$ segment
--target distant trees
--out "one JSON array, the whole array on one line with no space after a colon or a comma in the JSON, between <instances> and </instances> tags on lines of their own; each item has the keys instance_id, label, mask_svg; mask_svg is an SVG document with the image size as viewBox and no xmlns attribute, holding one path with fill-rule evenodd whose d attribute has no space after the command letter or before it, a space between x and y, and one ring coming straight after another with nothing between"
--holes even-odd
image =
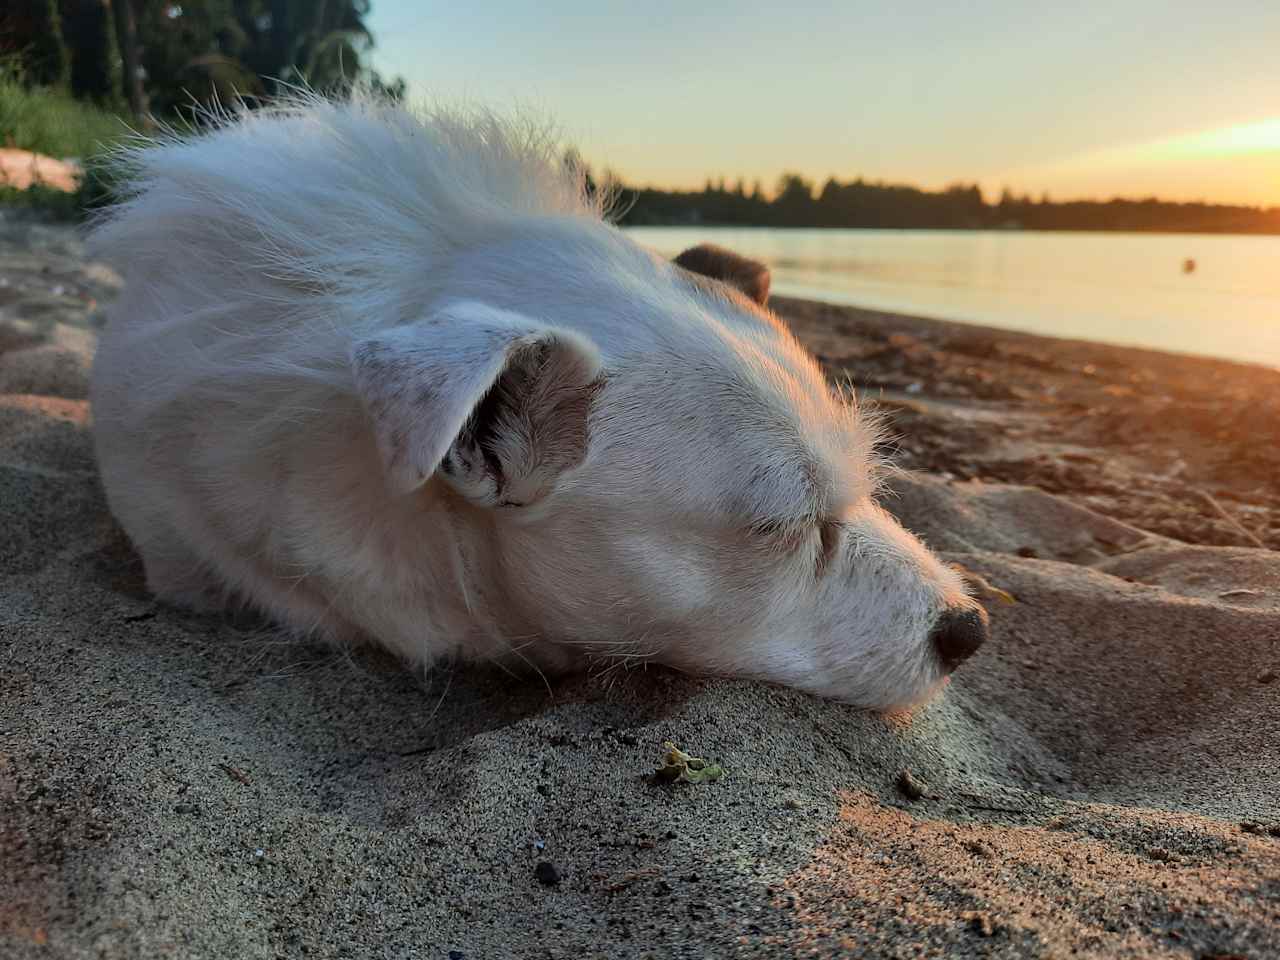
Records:
<instances>
[{"instance_id":1,"label":"distant trees","mask_svg":"<svg viewBox=\"0 0 1280 960\"><path fill-rule=\"evenodd\" d=\"M220 39L225 52L266 82L269 93L278 93L292 85L307 84L325 90L345 87L369 73L368 54L374 40L364 21L369 12L369 0L232 0L233 15Z\"/></svg>"},{"instance_id":2,"label":"distant trees","mask_svg":"<svg viewBox=\"0 0 1280 960\"><path fill-rule=\"evenodd\" d=\"M340 91L364 80L387 95L403 97L404 80L385 81L370 68L369 54L374 42L365 21L370 0L189 0L181 5L153 0L134 0L139 3L138 30L143 47L142 58L155 111L168 113L189 103L192 97L204 103L227 102L239 95L270 96L304 84L323 91Z\"/></svg>"},{"instance_id":3,"label":"distant trees","mask_svg":"<svg viewBox=\"0 0 1280 960\"><path fill-rule=\"evenodd\" d=\"M109 107L118 105L121 93L121 73L114 21L108 0L61 0L61 25L62 39L70 58L70 89L75 98L91 100ZM115 0L122 4L128 0Z\"/></svg>"},{"instance_id":4,"label":"distant trees","mask_svg":"<svg viewBox=\"0 0 1280 960\"><path fill-rule=\"evenodd\" d=\"M8 0L6 10L0 12L0 56L12 58L21 65L25 78L30 82L42 86L65 87L69 79L70 61L62 38L61 17L57 0Z\"/></svg>"},{"instance_id":5,"label":"distant trees","mask_svg":"<svg viewBox=\"0 0 1280 960\"><path fill-rule=\"evenodd\" d=\"M145 115L148 109L148 102L143 84L136 25L136 18L133 8L132 0L117 0L112 5L116 34L122 58L122 81L123 91L132 114L137 117Z\"/></svg>"},{"instance_id":6,"label":"distant trees","mask_svg":"<svg viewBox=\"0 0 1280 960\"><path fill-rule=\"evenodd\" d=\"M855 180L844 183L831 176L815 195L812 183L799 174L786 173L779 180L772 199L766 199L757 181L749 195L717 189L710 178L702 193L620 188L624 224L690 224L792 227L845 227L882 228L1088 230L1280 233L1280 209L1123 199L1054 202L1045 194L1038 201L1005 189L996 203L987 203L977 184L955 184L941 191L928 191L912 186Z\"/></svg>"},{"instance_id":7,"label":"distant trees","mask_svg":"<svg viewBox=\"0 0 1280 960\"><path fill-rule=\"evenodd\" d=\"M870 182L859 179L844 183L831 176L817 192L812 182L796 172L786 172L779 178L772 199L766 199L760 181L755 182L749 195L742 180L732 192L722 189L715 180L708 179L702 193L683 193L648 189L633 191L622 188L623 193L634 198L624 223L702 223L810 227L864 226L869 227L938 227L971 228L990 225L992 209L986 205L978 185L957 184L941 192L927 192L914 187Z\"/></svg>"},{"instance_id":8,"label":"distant trees","mask_svg":"<svg viewBox=\"0 0 1280 960\"><path fill-rule=\"evenodd\" d=\"M815 219L817 207L813 194L813 185L800 175L788 172L781 175L771 207L780 221L780 225L809 225Z\"/></svg>"},{"instance_id":9,"label":"distant trees","mask_svg":"<svg viewBox=\"0 0 1280 960\"><path fill-rule=\"evenodd\" d=\"M374 41L366 23L370 0L50 0L5 0L0 17L0 54L17 58L27 84L68 87L75 96L111 106L127 105L138 116L149 108L160 116L169 115L195 101L210 104L245 96L273 95L294 86L308 85L323 91L344 90L361 81L387 96L402 98L406 89L403 79L385 80L372 70L368 57Z\"/></svg>"}]
</instances>

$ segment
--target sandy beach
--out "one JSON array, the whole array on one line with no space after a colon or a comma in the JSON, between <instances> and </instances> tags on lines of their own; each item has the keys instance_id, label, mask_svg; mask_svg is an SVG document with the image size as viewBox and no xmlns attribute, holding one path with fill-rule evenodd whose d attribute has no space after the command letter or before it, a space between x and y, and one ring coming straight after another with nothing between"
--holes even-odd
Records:
<instances>
[{"instance_id":1,"label":"sandy beach","mask_svg":"<svg viewBox=\"0 0 1280 960\"><path fill-rule=\"evenodd\" d=\"M612 958L677 957L1270 958L1280 954L1280 371L1260 368L778 298L773 305L837 380L851 380L891 417L901 467L885 504L948 559L979 578L994 637L934 702L908 716L881 717L774 687L638 669L550 681L445 665L421 677L372 650L335 651L292 641L245 617L197 616L157 605L144 589L139 562L107 513L93 462L86 390L100 309L119 287L110 271L85 261L72 229L0 220L0 958ZM716 783L654 783L665 740L724 767Z\"/></svg>"}]
</instances>

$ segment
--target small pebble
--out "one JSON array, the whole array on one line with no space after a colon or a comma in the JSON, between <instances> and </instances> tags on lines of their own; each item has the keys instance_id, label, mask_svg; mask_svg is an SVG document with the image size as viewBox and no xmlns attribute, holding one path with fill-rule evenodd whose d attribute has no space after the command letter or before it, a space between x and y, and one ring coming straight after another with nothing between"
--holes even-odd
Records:
<instances>
[{"instance_id":1,"label":"small pebble","mask_svg":"<svg viewBox=\"0 0 1280 960\"><path fill-rule=\"evenodd\" d=\"M984 937L990 937L994 935L994 926L989 916L984 913L972 913L969 918L969 924L972 929Z\"/></svg>"},{"instance_id":2,"label":"small pebble","mask_svg":"<svg viewBox=\"0 0 1280 960\"><path fill-rule=\"evenodd\" d=\"M546 861L541 861L536 866L534 872L535 879L544 885L551 886L559 883L561 879L561 874L553 863Z\"/></svg>"},{"instance_id":3,"label":"small pebble","mask_svg":"<svg viewBox=\"0 0 1280 960\"><path fill-rule=\"evenodd\" d=\"M928 785L914 777L910 770L905 768L899 773L896 783L898 790L909 799L913 801L919 800L927 796Z\"/></svg>"},{"instance_id":4,"label":"small pebble","mask_svg":"<svg viewBox=\"0 0 1280 960\"><path fill-rule=\"evenodd\" d=\"M963 845L966 850L976 856L988 859L994 857L994 851L984 843L978 840L966 840Z\"/></svg>"},{"instance_id":5,"label":"small pebble","mask_svg":"<svg viewBox=\"0 0 1280 960\"><path fill-rule=\"evenodd\" d=\"M1267 670L1257 675L1257 682L1261 684L1269 684L1280 678L1280 673L1274 670Z\"/></svg>"}]
</instances>

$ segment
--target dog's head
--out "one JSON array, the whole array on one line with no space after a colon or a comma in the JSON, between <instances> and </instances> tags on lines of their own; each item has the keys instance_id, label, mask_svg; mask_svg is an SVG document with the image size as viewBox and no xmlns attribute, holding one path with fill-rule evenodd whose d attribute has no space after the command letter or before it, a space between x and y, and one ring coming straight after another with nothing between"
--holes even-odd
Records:
<instances>
[{"instance_id":1,"label":"dog's head","mask_svg":"<svg viewBox=\"0 0 1280 960\"><path fill-rule=\"evenodd\" d=\"M476 291L523 289L525 300L503 293L442 304L426 319L356 343L351 357L356 385L372 423L394 495L410 495L425 483L446 491L470 594L529 659L570 648L594 656L654 660L692 671L771 680L868 707L889 708L922 700L985 640L985 613L967 596L962 580L877 505L876 428L850 395L833 391L815 362L766 308L770 276L763 266L716 248L699 246L671 263L626 249L588 277L543 268L528 277L487 278ZM519 270L520 256L490 255L489 264Z\"/></svg>"}]
</instances>

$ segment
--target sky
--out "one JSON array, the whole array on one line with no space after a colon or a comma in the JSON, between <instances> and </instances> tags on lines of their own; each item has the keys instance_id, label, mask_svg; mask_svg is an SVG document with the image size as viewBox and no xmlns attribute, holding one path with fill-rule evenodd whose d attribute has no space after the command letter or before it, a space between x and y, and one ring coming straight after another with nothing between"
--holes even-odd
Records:
<instances>
[{"instance_id":1,"label":"sky","mask_svg":"<svg viewBox=\"0 0 1280 960\"><path fill-rule=\"evenodd\" d=\"M376 40L372 63L382 74L406 77L410 99L473 103L534 113L552 121L597 170L610 168L630 185L700 188L708 177L762 182L768 192L783 171L796 171L813 180L868 178L939 188L955 182L978 182L991 200L1004 188L1058 199L1118 195L1280 206L1280 0L1112 0L1106 3L1021 0L934 3L701 2L643 2L374 0L368 22Z\"/></svg>"}]
</instances>

